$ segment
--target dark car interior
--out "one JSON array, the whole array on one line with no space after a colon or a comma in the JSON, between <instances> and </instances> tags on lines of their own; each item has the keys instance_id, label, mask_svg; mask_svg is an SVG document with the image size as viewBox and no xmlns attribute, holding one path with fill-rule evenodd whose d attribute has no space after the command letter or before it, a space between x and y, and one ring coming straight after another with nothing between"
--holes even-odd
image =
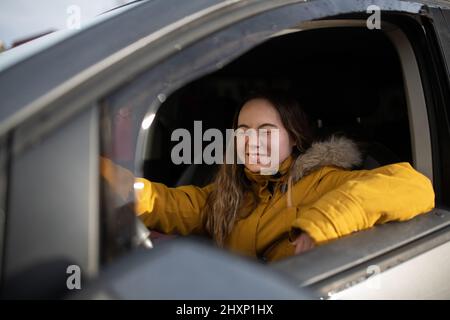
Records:
<instances>
[{"instance_id":1,"label":"dark car interior","mask_svg":"<svg viewBox=\"0 0 450 320\"><path fill-rule=\"evenodd\" d=\"M146 178L173 186L192 184L202 186L210 182L218 166L202 164L187 164L175 165L170 161L171 150L179 141L171 141L171 132L177 128L185 128L193 135L193 121L201 119L203 132L209 128L217 128L224 132L226 128L231 128L232 120L241 100L252 90L262 87L282 89L291 92L298 100L306 112L318 140L336 132L358 141L366 157L362 168L370 169L378 166L401 161L412 162L411 145L407 110L400 63L395 49L388 38L379 29L347 28L318 29L291 33L275 37L248 52L216 72L188 84L173 93L161 106L156 116L150 136L148 158L144 163L143 171Z\"/></svg>"}]
</instances>

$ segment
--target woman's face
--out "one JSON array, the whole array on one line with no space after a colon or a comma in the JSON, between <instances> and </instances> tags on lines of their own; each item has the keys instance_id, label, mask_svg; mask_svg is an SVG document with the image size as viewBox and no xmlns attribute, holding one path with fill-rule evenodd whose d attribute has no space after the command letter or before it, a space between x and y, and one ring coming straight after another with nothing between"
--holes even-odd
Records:
<instances>
[{"instance_id":1,"label":"woman's face","mask_svg":"<svg viewBox=\"0 0 450 320\"><path fill-rule=\"evenodd\" d=\"M269 101L261 98L251 100L244 104L239 114L237 128L250 133L249 129L253 129L259 137L262 133L267 138L263 139L253 139L245 134L245 159L244 164L251 172L261 172L261 168L276 167L290 155L295 144L289 135L281 120L279 113ZM265 156L272 160L279 158L277 163L267 163ZM278 146L278 157L274 156L272 150L276 151ZM278 132L278 139L276 139L275 132Z\"/></svg>"}]
</instances>

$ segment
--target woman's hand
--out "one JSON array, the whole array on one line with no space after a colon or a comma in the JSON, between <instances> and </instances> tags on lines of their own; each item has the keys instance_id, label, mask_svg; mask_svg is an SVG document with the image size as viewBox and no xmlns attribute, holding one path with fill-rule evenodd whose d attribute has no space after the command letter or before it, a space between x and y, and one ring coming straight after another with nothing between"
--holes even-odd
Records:
<instances>
[{"instance_id":1,"label":"woman's hand","mask_svg":"<svg viewBox=\"0 0 450 320\"><path fill-rule=\"evenodd\" d=\"M303 232L296 239L292 244L295 246L295 255L300 254L312 249L315 247L314 241L308 234Z\"/></svg>"},{"instance_id":2,"label":"woman's hand","mask_svg":"<svg viewBox=\"0 0 450 320\"><path fill-rule=\"evenodd\" d=\"M105 179L112 191L118 195L123 199L121 200L127 201L134 190L133 189L135 178L132 172L129 170L116 164L111 160L105 157L100 157L100 171L101 177Z\"/></svg>"}]
</instances>

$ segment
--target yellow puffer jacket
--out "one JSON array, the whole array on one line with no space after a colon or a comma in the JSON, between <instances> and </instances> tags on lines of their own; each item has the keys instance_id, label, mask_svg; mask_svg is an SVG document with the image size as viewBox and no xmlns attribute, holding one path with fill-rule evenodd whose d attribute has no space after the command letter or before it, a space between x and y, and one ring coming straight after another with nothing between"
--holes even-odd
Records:
<instances>
[{"instance_id":1,"label":"yellow puffer jacket","mask_svg":"<svg viewBox=\"0 0 450 320\"><path fill-rule=\"evenodd\" d=\"M429 179L412 168L409 163L399 163L385 166L370 170L347 170L361 161L359 151L353 142L345 138L332 138L327 141L314 143L311 148L296 159L289 157L280 165L280 173L276 176L261 176L245 170L247 176L252 182L259 199L259 203L253 212L238 220L226 241L225 246L233 251L252 257L263 257L269 261L277 260L294 254L294 247L290 242L296 237L298 229L308 233L318 245L334 239L390 221L404 221L431 210L434 206L434 191ZM202 211L209 193L215 186L211 184L203 188L192 186L184 186L173 188L138 177L135 184L136 212L149 228L165 233L190 234L206 234L205 226L206 218ZM107 172L112 164L105 159L102 163L102 172ZM250 202L242 210L252 207Z\"/></svg>"}]
</instances>

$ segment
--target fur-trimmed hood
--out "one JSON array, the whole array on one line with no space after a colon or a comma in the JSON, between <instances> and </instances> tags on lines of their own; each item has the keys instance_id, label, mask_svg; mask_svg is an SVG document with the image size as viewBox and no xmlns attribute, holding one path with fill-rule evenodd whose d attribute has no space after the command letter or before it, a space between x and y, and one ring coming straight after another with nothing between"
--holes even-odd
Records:
<instances>
[{"instance_id":1,"label":"fur-trimmed hood","mask_svg":"<svg viewBox=\"0 0 450 320\"><path fill-rule=\"evenodd\" d=\"M296 182L304 176L318 168L325 166L336 166L341 168L348 169L361 165L362 161L362 155L356 143L348 138L341 136L334 136L334 135L323 141L317 141L312 144L311 147L298 157L294 163L291 170L293 181Z\"/></svg>"},{"instance_id":2,"label":"fur-trimmed hood","mask_svg":"<svg viewBox=\"0 0 450 320\"><path fill-rule=\"evenodd\" d=\"M354 141L344 136L339 136L333 135L323 140L313 142L310 148L297 157L290 170L289 175L289 184L294 184L313 171L324 166L334 166L346 169L351 169L362 164L362 154L357 145ZM286 186L283 186L282 191L286 192Z\"/></svg>"}]
</instances>

